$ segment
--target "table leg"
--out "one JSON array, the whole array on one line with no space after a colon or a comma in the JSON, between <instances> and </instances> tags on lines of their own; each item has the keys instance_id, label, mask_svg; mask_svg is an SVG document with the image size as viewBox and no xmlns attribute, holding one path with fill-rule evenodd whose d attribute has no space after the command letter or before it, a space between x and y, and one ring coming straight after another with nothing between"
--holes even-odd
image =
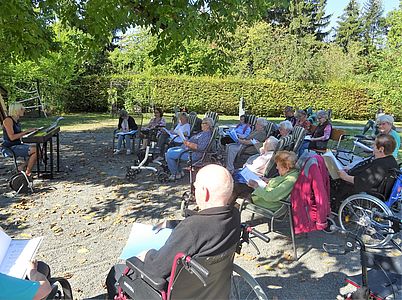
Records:
<instances>
[{"instance_id":1,"label":"table leg","mask_svg":"<svg viewBox=\"0 0 402 300\"><path fill-rule=\"evenodd\" d=\"M60 172L60 168L59 167L60 163L59 154L59 133L57 133L56 136L56 148L57 154L56 152L57 158L57 172Z\"/></svg>"},{"instance_id":2,"label":"table leg","mask_svg":"<svg viewBox=\"0 0 402 300\"><path fill-rule=\"evenodd\" d=\"M40 173L40 161L41 153L40 144L38 143L36 143L37 159L37 175L39 179Z\"/></svg>"},{"instance_id":3,"label":"table leg","mask_svg":"<svg viewBox=\"0 0 402 300\"><path fill-rule=\"evenodd\" d=\"M53 179L53 137L51 137L49 141L50 143L50 179Z\"/></svg>"}]
</instances>

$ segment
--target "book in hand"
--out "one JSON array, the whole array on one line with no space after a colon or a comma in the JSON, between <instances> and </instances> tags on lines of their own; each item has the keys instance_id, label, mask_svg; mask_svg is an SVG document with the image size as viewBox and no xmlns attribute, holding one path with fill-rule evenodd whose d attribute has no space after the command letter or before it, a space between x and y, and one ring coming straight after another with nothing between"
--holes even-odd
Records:
<instances>
[{"instance_id":1,"label":"book in hand","mask_svg":"<svg viewBox=\"0 0 402 300\"><path fill-rule=\"evenodd\" d=\"M23 279L25 278L28 265L28 262L33 259L43 239L42 237L39 237L31 239L13 239L0 229L0 273L2 273L14 277Z\"/></svg>"},{"instance_id":2,"label":"book in hand","mask_svg":"<svg viewBox=\"0 0 402 300\"><path fill-rule=\"evenodd\" d=\"M333 151L326 151L322 156L323 158L329 173L332 179L338 179L340 178L338 172L339 171L343 170L344 166L337 160L332 152Z\"/></svg>"},{"instance_id":3,"label":"book in hand","mask_svg":"<svg viewBox=\"0 0 402 300\"><path fill-rule=\"evenodd\" d=\"M164 245L173 230L168 228L158 229L154 229L154 226L148 224L134 223L131 230L129 237L125 246L119 258L122 259L127 259L131 257L136 256L145 251L152 249L158 250Z\"/></svg>"},{"instance_id":4,"label":"book in hand","mask_svg":"<svg viewBox=\"0 0 402 300\"><path fill-rule=\"evenodd\" d=\"M179 129L178 127L177 133L180 138L183 142L186 141L186 137L185 137L183 132L180 127Z\"/></svg>"},{"instance_id":5,"label":"book in hand","mask_svg":"<svg viewBox=\"0 0 402 300\"><path fill-rule=\"evenodd\" d=\"M239 140L236 132L235 129L233 129L229 131L228 134L233 141L237 143L239 143Z\"/></svg>"},{"instance_id":6,"label":"book in hand","mask_svg":"<svg viewBox=\"0 0 402 300\"><path fill-rule=\"evenodd\" d=\"M265 182L256 174L250 169L246 165L240 172L240 173L247 183L251 180L252 180L256 181L259 187L264 188L266 187L267 183Z\"/></svg>"},{"instance_id":7,"label":"book in hand","mask_svg":"<svg viewBox=\"0 0 402 300\"><path fill-rule=\"evenodd\" d=\"M136 130L130 130L132 131L124 132L118 132L117 135L132 135L136 133L138 131Z\"/></svg>"},{"instance_id":8,"label":"book in hand","mask_svg":"<svg viewBox=\"0 0 402 300\"><path fill-rule=\"evenodd\" d=\"M178 135L173 134L167 129L165 127L161 129L163 130L168 134L171 139L173 139Z\"/></svg>"}]
</instances>

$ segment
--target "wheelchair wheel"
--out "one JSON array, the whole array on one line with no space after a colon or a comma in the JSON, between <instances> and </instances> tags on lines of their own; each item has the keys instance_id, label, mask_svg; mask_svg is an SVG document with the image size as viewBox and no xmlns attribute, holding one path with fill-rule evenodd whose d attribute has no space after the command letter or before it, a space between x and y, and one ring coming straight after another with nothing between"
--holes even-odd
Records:
<instances>
[{"instance_id":1,"label":"wheelchair wheel","mask_svg":"<svg viewBox=\"0 0 402 300\"><path fill-rule=\"evenodd\" d=\"M140 170L135 170L128 167L127 170L126 175L126 179L130 181L134 181L136 178L137 174L141 173L140 172Z\"/></svg>"},{"instance_id":2,"label":"wheelchair wheel","mask_svg":"<svg viewBox=\"0 0 402 300\"><path fill-rule=\"evenodd\" d=\"M166 173L162 171L163 172L161 172L157 174L156 173L157 179L157 181L160 183L166 183L168 181L169 175Z\"/></svg>"},{"instance_id":3,"label":"wheelchair wheel","mask_svg":"<svg viewBox=\"0 0 402 300\"><path fill-rule=\"evenodd\" d=\"M233 267L233 272L231 280L230 300L240 299L245 300L257 299L262 300L269 299L265 293L259 283L246 271L237 265L235 263Z\"/></svg>"},{"instance_id":4,"label":"wheelchair wheel","mask_svg":"<svg viewBox=\"0 0 402 300\"><path fill-rule=\"evenodd\" d=\"M391 228L391 222L375 215L377 213L388 215L392 215L391 211L382 201L375 197L367 194L357 194L349 197L343 201L340 207L338 216L340 225L343 229L353 233L360 237L366 245L366 247L376 248L377 247L382 247L392 239Z\"/></svg>"}]
</instances>

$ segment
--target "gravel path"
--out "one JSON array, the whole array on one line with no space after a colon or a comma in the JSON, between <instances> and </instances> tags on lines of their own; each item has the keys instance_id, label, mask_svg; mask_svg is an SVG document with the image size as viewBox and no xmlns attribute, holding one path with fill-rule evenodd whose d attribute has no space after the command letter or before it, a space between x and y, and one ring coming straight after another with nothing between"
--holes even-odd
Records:
<instances>
[{"instance_id":1,"label":"gravel path","mask_svg":"<svg viewBox=\"0 0 402 300\"><path fill-rule=\"evenodd\" d=\"M75 133L61 132L61 171L54 180L35 180L35 192L31 195L14 196L7 186L7 180L11 166L10 161L3 159L0 171L0 224L10 236L24 238L40 236L45 237L37 255L38 259L43 260L51 266L54 275L68 278L73 288L74 298L80 299L96 297L105 293L104 282L108 270L116 261L128 237L132 222L155 223L165 218L179 218L178 209L181 195L188 187L188 180L184 179L174 184L158 184L147 174L142 174L135 182L129 183L125 178L125 167L133 163L134 155L124 155L112 156L110 129ZM265 288L270 298L285 299L335 299L342 289L346 274L355 273L359 271L359 258L357 253L336 257L328 255L321 250L322 242L340 242L336 236L318 232L296 238L300 257L298 261L288 260L291 248L288 225L285 221L277 227L279 233L270 233L271 243L265 244L257 240L261 253L258 257L255 250L250 246L245 245L242 254L236 258L236 262L252 273ZM263 231L267 229L266 223L256 227Z\"/></svg>"}]
</instances>

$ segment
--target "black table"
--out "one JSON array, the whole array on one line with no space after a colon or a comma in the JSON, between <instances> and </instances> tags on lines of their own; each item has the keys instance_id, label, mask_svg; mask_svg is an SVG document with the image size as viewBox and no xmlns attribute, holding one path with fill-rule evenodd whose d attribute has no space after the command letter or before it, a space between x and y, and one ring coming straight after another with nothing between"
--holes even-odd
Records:
<instances>
[{"instance_id":1,"label":"black table","mask_svg":"<svg viewBox=\"0 0 402 300\"><path fill-rule=\"evenodd\" d=\"M23 143L35 143L37 151L37 172L38 178L42 172L44 177L48 177L53 180L53 169L54 165L53 154L53 138L56 138L56 152L57 172L61 171L60 170L59 165L60 161L59 154L59 137L60 127L56 127L46 133L46 128L39 131L34 134L27 137L22 138ZM43 144L43 153L44 170L42 171L40 170L41 144ZM50 166L50 171L47 168L48 159ZM47 146L49 142L49 156Z\"/></svg>"}]
</instances>

